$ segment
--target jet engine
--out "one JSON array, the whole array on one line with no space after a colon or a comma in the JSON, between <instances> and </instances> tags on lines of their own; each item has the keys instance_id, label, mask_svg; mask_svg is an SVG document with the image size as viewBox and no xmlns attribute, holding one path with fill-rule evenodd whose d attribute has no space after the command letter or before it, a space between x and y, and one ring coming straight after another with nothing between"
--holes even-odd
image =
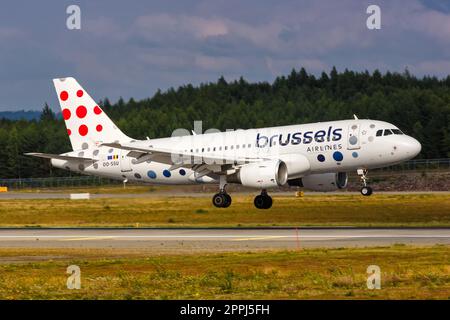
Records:
<instances>
[{"instance_id":1,"label":"jet engine","mask_svg":"<svg viewBox=\"0 0 450 320\"><path fill-rule=\"evenodd\" d=\"M345 188L347 185L348 178L347 173L344 172L332 173L314 174L308 175L302 178L287 181L290 186L298 186L303 187L309 190L316 191L333 191Z\"/></svg>"},{"instance_id":2,"label":"jet engine","mask_svg":"<svg viewBox=\"0 0 450 320\"><path fill-rule=\"evenodd\" d=\"M288 175L287 165L282 160L267 160L269 161L264 161L247 164L241 167L238 172L228 177L228 182L240 183L244 186L263 189L276 187L284 185L287 181Z\"/></svg>"},{"instance_id":3,"label":"jet engine","mask_svg":"<svg viewBox=\"0 0 450 320\"><path fill-rule=\"evenodd\" d=\"M304 155L300 154L285 154L280 156L280 160L282 160L286 164L288 172L288 178L291 179L299 178L306 175L309 172L310 168L310 163L309 161Z\"/></svg>"}]
</instances>

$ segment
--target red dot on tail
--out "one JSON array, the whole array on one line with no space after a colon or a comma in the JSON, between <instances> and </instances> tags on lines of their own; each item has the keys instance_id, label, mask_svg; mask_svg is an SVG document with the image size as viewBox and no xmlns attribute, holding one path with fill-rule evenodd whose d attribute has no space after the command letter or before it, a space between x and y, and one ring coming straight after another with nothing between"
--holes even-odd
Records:
<instances>
[{"instance_id":1,"label":"red dot on tail","mask_svg":"<svg viewBox=\"0 0 450 320\"><path fill-rule=\"evenodd\" d=\"M99 132L102 131L103 128L102 125L101 126L100 124L96 126L96 130Z\"/></svg>"},{"instance_id":2,"label":"red dot on tail","mask_svg":"<svg viewBox=\"0 0 450 320\"><path fill-rule=\"evenodd\" d=\"M71 130L69 129L67 129L67 132L70 137L71 134Z\"/></svg>"},{"instance_id":3,"label":"red dot on tail","mask_svg":"<svg viewBox=\"0 0 450 320\"><path fill-rule=\"evenodd\" d=\"M67 100L69 95L68 95L67 91L62 91L60 94L60 98L62 101L66 101Z\"/></svg>"},{"instance_id":4,"label":"red dot on tail","mask_svg":"<svg viewBox=\"0 0 450 320\"><path fill-rule=\"evenodd\" d=\"M71 114L70 110L66 108L67 109L63 109L62 113L64 120L68 120L71 116Z\"/></svg>"},{"instance_id":5,"label":"red dot on tail","mask_svg":"<svg viewBox=\"0 0 450 320\"><path fill-rule=\"evenodd\" d=\"M86 116L87 112L87 110L85 106L80 105L76 110L76 113L79 118L84 118Z\"/></svg>"},{"instance_id":6,"label":"red dot on tail","mask_svg":"<svg viewBox=\"0 0 450 320\"><path fill-rule=\"evenodd\" d=\"M78 128L80 129L78 130L80 135L83 136L85 136L88 132L88 127L86 125L82 125Z\"/></svg>"},{"instance_id":7,"label":"red dot on tail","mask_svg":"<svg viewBox=\"0 0 450 320\"><path fill-rule=\"evenodd\" d=\"M95 106L94 109L94 113L98 115L99 114L103 111L97 106Z\"/></svg>"},{"instance_id":8,"label":"red dot on tail","mask_svg":"<svg viewBox=\"0 0 450 320\"><path fill-rule=\"evenodd\" d=\"M83 91L82 90L78 90L76 94L78 98L79 97L82 97L83 95Z\"/></svg>"}]
</instances>

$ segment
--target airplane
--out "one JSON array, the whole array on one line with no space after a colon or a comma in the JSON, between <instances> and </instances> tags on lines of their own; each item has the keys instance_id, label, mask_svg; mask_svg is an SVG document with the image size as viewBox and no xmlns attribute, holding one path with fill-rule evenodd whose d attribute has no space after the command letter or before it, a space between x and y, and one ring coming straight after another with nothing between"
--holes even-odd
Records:
<instances>
[{"instance_id":1,"label":"airplane","mask_svg":"<svg viewBox=\"0 0 450 320\"><path fill-rule=\"evenodd\" d=\"M130 138L119 129L74 78L68 77L53 80L73 151L60 154L26 153L27 155L50 159L52 166L84 174L136 182L159 184L183 184L214 183L219 185L219 191L212 198L213 205L223 209L231 205L232 199L225 189L228 184L233 183L261 190L254 200L255 208L268 210L274 203L266 190L284 186L295 186L314 191L334 191L347 187L348 173L356 171L360 177L362 186L360 191L363 196L370 196L373 192L367 181L368 170L394 165L413 158L421 152L421 145L416 139L403 133L398 127L387 122L367 119L359 119L354 114L354 119L242 130L196 134L175 135L165 138L138 140Z\"/></svg>"}]
</instances>

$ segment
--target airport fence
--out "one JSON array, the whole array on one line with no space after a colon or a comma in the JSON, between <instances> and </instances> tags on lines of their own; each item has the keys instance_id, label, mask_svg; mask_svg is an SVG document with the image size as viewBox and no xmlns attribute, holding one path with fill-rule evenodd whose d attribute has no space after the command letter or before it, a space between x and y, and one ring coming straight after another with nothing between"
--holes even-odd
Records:
<instances>
[{"instance_id":1,"label":"airport fence","mask_svg":"<svg viewBox=\"0 0 450 320\"><path fill-rule=\"evenodd\" d=\"M0 186L5 186L12 190L16 189L41 188L75 187L88 186L101 186L106 185L121 184L121 182L116 180L109 179L92 176L73 176L69 177L59 177L37 178L28 178L6 179L0 179Z\"/></svg>"},{"instance_id":2,"label":"airport fence","mask_svg":"<svg viewBox=\"0 0 450 320\"><path fill-rule=\"evenodd\" d=\"M400 164L383 168L380 168L372 171L383 172L389 172L396 171L394 172L411 171L428 171L439 170L450 171L450 158L442 158L440 159L418 159L406 161Z\"/></svg>"},{"instance_id":3,"label":"airport fence","mask_svg":"<svg viewBox=\"0 0 450 320\"><path fill-rule=\"evenodd\" d=\"M16 189L41 188L75 187L88 186L102 186L122 184L121 181L91 176L71 176L69 177L28 178L6 179L0 179L0 186L5 186L12 190ZM414 171L424 172L441 171L450 171L450 158L446 158L444 159L424 159L412 160L393 166L372 170L371 174L376 174L380 176L395 174L399 174Z\"/></svg>"}]
</instances>

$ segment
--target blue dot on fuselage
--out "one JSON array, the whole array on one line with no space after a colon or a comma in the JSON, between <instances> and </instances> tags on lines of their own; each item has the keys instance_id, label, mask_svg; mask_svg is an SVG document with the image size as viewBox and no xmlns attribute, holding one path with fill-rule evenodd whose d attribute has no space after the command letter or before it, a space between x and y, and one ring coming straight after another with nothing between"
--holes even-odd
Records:
<instances>
[{"instance_id":1,"label":"blue dot on fuselage","mask_svg":"<svg viewBox=\"0 0 450 320\"><path fill-rule=\"evenodd\" d=\"M184 169L180 169L179 172L180 175L185 176L186 175L186 171Z\"/></svg>"},{"instance_id":2,"label":"blue dot on fuselage","mask_svg":"<svg viewBox=\"0 0 450 320\"><path fill-rule=\"evenodd\" d=\"M324 162L325 160L325 156L321 154L320 153L317 157L318 161L320 162Z\"/></svg>"},{"instance_id":3,"label":"blue dot on fuselage","mask_svg":"<svg viewBox=\"0 0 450 320\"><path fill-rule=\"evenodd\" d=\"M341 152L337 151L333 153L333 159L336 161L342 161L343 159L343 154Z\"/></svg>"},{"instance_id":4,"label":"blue dot on fuselage","mask_svg":"<svg viewBox=\"0 0 450 320\"><path fill-rule=\"evenodd\" d=\"M166 170L163 171L163 175L168 178L171 176L171 172L170 171L166 169Z\"/></svg>"},{"instance_id":5,"label":"blue dot on fuselage","mask_svg":"<svg viewBox=\"0 0 450 320\"><path fill-rule=\"evenodd\" d=\"M153 170L149 170L147 173L147 175L149 178L154 179L156 178L156 174Z\"/></svg>"},{"instance_id":6,"label":"blue dot on fuselage","mask_svg":"<svg viewBox=\"0 0 450 320\"><path fill-rule=\"evenodd\" d=\"M358 153L357 152L353 152L352 155L355 159L356 158L358 157Z\"/></svg>"}]
</instances>

